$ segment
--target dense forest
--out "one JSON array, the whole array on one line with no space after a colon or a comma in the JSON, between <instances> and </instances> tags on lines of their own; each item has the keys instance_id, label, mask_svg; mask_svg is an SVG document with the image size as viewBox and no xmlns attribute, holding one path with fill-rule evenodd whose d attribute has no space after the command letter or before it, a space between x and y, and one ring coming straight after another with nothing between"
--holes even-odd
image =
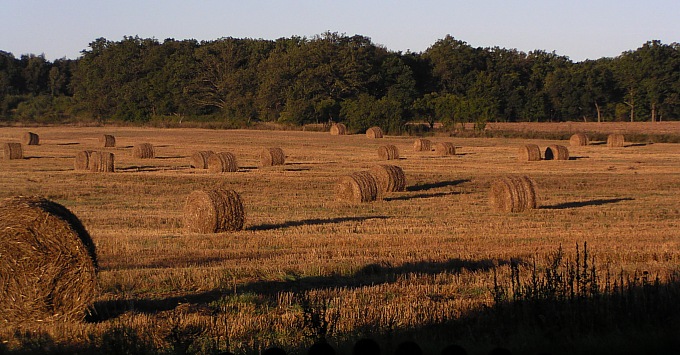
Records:
<instances>
[{"instance_id":1,"label":"dense forest","mask_svg":"<svg viewBox=\"0 0 680 355\"><path fill-rule=\"evenodd\" d=\"M234 127L245 127L256 122L274 122L296 125L334 121L343 122L352 130L359 131L376 124L391 132L401 132L407 122L440 122L449 127L461 122L471 122L482 128L487 121L555 121L576 120L599 121L651 121L680 119L680 45L649 41L636 50L627 51L616 57L574 63L567 57L539 50L527 53L505 48L476 48L450 36L439 40L422 53L396 52L372 43L368 37L327 32L312 38L294 37L274 40L225 38L209 41L167 39L163 41L129 36L118 42L101 38L94 40L78 59L61 59L50 62L42 55L23 55L19 58L0 50L0 123L18 122L39 123L79 122L219 121Z\"/></svg>"}]
</instances>

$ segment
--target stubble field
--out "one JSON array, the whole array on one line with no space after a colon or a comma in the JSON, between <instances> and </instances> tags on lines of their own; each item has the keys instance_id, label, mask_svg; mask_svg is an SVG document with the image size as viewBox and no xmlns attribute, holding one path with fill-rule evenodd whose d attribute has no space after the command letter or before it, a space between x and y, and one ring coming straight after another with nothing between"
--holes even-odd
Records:
<instances>
[{"instance_id":1,"label":"stubble field","mask_svg":"<svg viewBox=\"0 0 680 355\"><path fill-rule=\"evenodd\" d=\"M379 339L386 350L404 338L415 339L430 353L453 341L481 353L496 345L535 350L525 339L498 344L505 337L461 332L455 323L493 305L494 274L501 285L510 285L510 263L518 261L528 270L534 262L540 269L561 246L572 260L576 245L585 243L600 272L649 273L663 282L680 269L680 144L629 144L623 148L609 148L600 142L584 147L569 147L571 161L518 162L518 147L530 142L544 149L550 144L570 145L568 141L432 137L432 142L447 141L457 145L456 156L439 157L429 152L413 152L413 137L368 138L363 135L333 136L323 132L129 128L107 127L43 127L30 130L40 135L40 146L24 146L24 160L0 160L0 198L18 195L42 195L69 208L83 223L95 242L99 261L99 298L85 323L29 325L20 332L8 327L0 332L0 336L8 350L43 346L108 349L121 342L128 348L172 349L176 352L214 352L219 350L253 354L273 344L294 351L322 336L344 353L356 339L367 336ZM246 223L244 231L215 234L194 234L182 229L182 211L187 196L192 190L219 187L237 190L245 203ZM334 187L340 176L383 163L397 164L406 172L407 191L389 194L383 201L355 205L335 200ZM539 208L525 213L498 213L487 206L490 182L506 173L532 176L538 185ZM235 173L213 174L189 167L189 155L200 150L235 153L240 169ZM116 173L92 173L73 170L75 154L86 149L114 152ZM259 151L266 147L281 147L287 156L284 166L259 168ZM133 159L132 145L145 142L155 145L156 159ZM383 144L396 144L402 158L388 162L379 160L377 150ZM0 142L18 141L27 128L1 128ZM116 136L116 148L99 148L97 138L104 133Z\"/></svg>"}]
</instances>

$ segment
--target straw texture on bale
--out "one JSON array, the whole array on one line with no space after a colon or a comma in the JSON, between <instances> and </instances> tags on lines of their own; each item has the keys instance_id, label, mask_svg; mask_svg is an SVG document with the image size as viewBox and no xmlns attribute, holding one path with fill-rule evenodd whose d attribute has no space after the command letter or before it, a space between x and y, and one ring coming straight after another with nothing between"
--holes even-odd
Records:
<instances>
[{"instance_id":1,"label":"straw texture on bale","mask_svg":"<svg viewBox=\"0 0 680 355\"><path fill-rule=\"evenodd\" d=\"M336 197L338 200L356 203L375 201L379 197L378 184L374 176L369 171L362 171L358 172L355 172L340 178L336 186Z\"/></svg>"},{"instance_id":2,"label":"straw texture on bale","mask_svg":"<svg viewBox=\"0 0 680 355\"><path fill-rule=\"evenodd\" d=\"M330 129L330 134L333 135L345 135L347 134L347 130L345 125L341 123L336 123L332 125Z\"/></svg>"},{"instance_id":3,"label":"straw texture on bale","mask_svg":"<svg viewBox=\"0 0 680 355\"><path fill-rule=\"evenodd\" d=\"M570 145L573 146L587 146L589 143L589 139L587 135L583 133L575 133L577 134L573 134L570 138Z\"/></svg>"},{"instance_id":4,"label":"straw texture on bale","mask_svg":"<svg viewBox=\"0 0 680 355\"><path fill-rule=\"evenodd\" d=\"M376 126L377 127L372 127L367 130L366 132L366 136L369 138L383 138L383 132L381 128Z\"/></svg>"},{"instance_id":5,"label":"straw texture on bale","mask_svg":"<svg viewBox=\"0 0 680 355\"><path fill-rule=\"evenodd\" d=\"M134 158L145 159L150 159L155 157L155 154L153 145L149 143L140 143L142 144L138 144L133 147L133 156Z\"/></svg>"},{"instance_id":6,"label":"straw texture on bale","mask_svg":"<svg viewBox=\"0 0 680 355\"><path fill-rule=\"evenodd\" d=\"M393 165L385 165L381 164L372 167L368 170L375 179L378 186L379 194L383 195L388 192L397 192L404 191L406 186L406 180L404 172L400 167Z\"/></svg>"},{"instance_id":7,"label":"straw texture on bale","mask_svg":"<svg viewBox=\"0 0 680 355\"><path fill-rule=\"evenodd\" d=\"M4 157L6 160L23 159L23 149L21 143L16 143L13 142L9 143L5 143L3 146L4 153Z\"/></svg>"},{"instance_id":8,"label":"straw texture on bale","mask_svg":"<svg viewBox=\"0 0 680 355\"><path fill-rule=\"evenodd\" d=\"M89 159L89 167L90 171L95 172L115 172L115 167L114 154L109 152L94 151L90 154Z\"/></svg>"},{"instance_id":9,"label":"straw texture on bale","mask_svg":"<svg viewBox=\"0 0 680 355\"><path fill-rule=\"evenodd\" d=\"M215 154L211 155L208 159L208 169L211 173L234 172L238 171L238 166L235 155L229 152L222 152Z\"/></svg>"},{"instance_id":10,"label":"straw texture on bale","mask_svg":"<svg viewBox=\"0 0 680 355\"><path fill-rule=\"evenodd\" d=\"M75 170L88 170L90 167L90 161L93 151L89 150L84 150L86 151L81 151L76 154L75 159L74 166Z\"/></svg>"},{"instance_id":11,"label":"straw texture on bale","mask_svg":"<svg viewBox=\"0 0 680 355\"><path fill-rule=\"evenodd\" d=\"M529 209L533 209L537 207L537 196L535 183L529 176L506 176L496 180L492 183L489 195L489 200L491 207L497 211L506 212L522 212Z\"/></svg>"},{"instance_id":12,"label":"straw texture on bale","mask_svg":"<svg viewBox=\"0 0 680 355\"><path fill-rule=\"evenodd\" d=\"M0 274L0 323L19 323L35 321L82 320L88 308L93 303L97 292L96 278L97 262L94 244L86 230L76 216L63 206L41 197L29 197L19 196L0 201Z\"/></svg>"},{"instance_id":13,"label":"straw texture on bale","mask_svg":"<svg viewBox=\"0 0 680 355\"><path fill-rule=\"evenodd\" d=\"M567 147L560 145L551 145L546 148L544 155L545 160L569 160L569 152Z\"/></svg>"},{"instance_id":14,"label":"straw texture on bale","mask_svg":"<svg viewBox=\"0 0 680 355\"><path fill-rule=\"evenodd\" d=\"M397 147L393 145L383 145L378 148L378 156L383 160L394 160L399 159L399 152Z\"/></svg>"},{"instance_id":15,"label":"straw texture on bale","mask_svg":"<svg viewBox=\"0 0 680 355\"><path fill-rule=\"evenodd\" d=\"M204 233L216 233L242 230L244 225L245 217L243 202L239 194L233 190L221 189L216 189L212 190L196 190L189 194L186 201L183 213L184 227L191 232Z\"/></svg>"},{"instance_id":16,"label":"straw texture on bale","mask_svg":"<svg viewBox=\"0 0 680 355\"><path fill-rule=\"evenodd\" d=\"M213 155L216 154L212 151L200 151L193 153L190 158L190 163L191 167L198 169L207 169L208 167L208 158Z\"/></svg>"},{"instance_id":17,"label":"straw texture on bale","mask_svg":"<svg viewBox=\"0 0 680 355\"><path fill-rule=\"evenodd\" d=\"M285 162L285 156L283 150L280 148L266 148L261 151L260 155L261 159L261 166L266 166L283 165Z\"/></svg>"},{"instance_id":18,"label":"straw texture on bale","mask_svg":"<svg viewBox=\"0 0 680 355\"><path fill-rule=\"evenodd\" d=\"M31 132L25 132L23 136L22 143L26 145L39 145L39 135L35 133Z\"/></svg>"},{"instance_id":19,"label":"straw texture on bale","mask_svg":"<svg viewBox=\"0 0 680 355\"><path fill-rule=\"evenodd\" d=\"M454 144L449 142L439 142L434 145L434 151L435 151L437 155L442 156L455 155L456 153Z\"/></svg>"},{"instance_id":20,"label":"straw texture on bale","mask_svg":"<svg viewBox=\"0 0 680 355\"><path fill-rule=\"evenodd\" d=\"M414 151L431 151L432 149L432 143L430 140L426 139L416 139L414 142L413 147Z\"/></svg>"},{"instance_id":21,"label":"straw texture on bale","mask_svg":"<svg viewBox=\"0 0 680 355\"><path fill-rule=\"evenodd\" d=\"M115 147L116 145L116 141L114 136L112 135L105 134L99 137L99 142L100 146L105 148L110 147Z\"/></svg>"},{"instance_id":22,"label":"straw texture on bale","mask_svg":"<svg viewBox=\"0 0 680 355\"><path fill-rule=\"evenodd\" d=\"M607 142L607 146L610 147L624 147L625 145L625 138L623 134L610 134L608 137Z\"/></svg>"},{"instance_id":23,"label":"straw texture on bale","mask_svg":"<svg viewBox=\"0 0 680 355\"><path fill-rule=\"evenodd\" d=\"M518 161L541 161L541 152L539 146L535 144L527 144L519 148L519 152Z\"/></svg>"}]
</instances>

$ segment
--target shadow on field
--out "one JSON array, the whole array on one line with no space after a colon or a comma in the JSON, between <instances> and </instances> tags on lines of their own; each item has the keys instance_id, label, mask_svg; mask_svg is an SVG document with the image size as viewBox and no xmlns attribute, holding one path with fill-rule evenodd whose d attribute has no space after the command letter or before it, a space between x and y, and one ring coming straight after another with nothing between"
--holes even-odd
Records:
<instances>
[{"instance_id":1,"label":"shadow on field","mask_svg":"<svg viewBox=\"0 0 680 355\"><path fill-rule=\"evenodd\" d=\"M157 159L181 159L188 158L188 156L158 156L154 158Z\"/></svg>"},{"instance_id":2,"label":"shadow on field","mask_svg":"<svg viewBox=\"0 0 680 355\"><path fill-rule=\"evenodd\" d=\"M418 185L410 186L406 187L406 191L413 192L427 191L428 190L438 188L454 186L472 181L468 179L460 179L462 180L438 181L440 182L429 183Z\"/></svg>"},{"instance_id":3,"label":"shadow on field","mask_svg":"<svg viewBox=\"0 0 680 355\"><path fill-rule=\"evenodd\" d=\"M247 230L258 231L262 231L273 230L291 227L295 227L309 225L313 225L334 224L346 222L359 222L374 219L388 219L388 216L364 216L360 217L341 217L321 219L308 219L296 221L289 221L281 223L271 224L264 224L248 227Z\"/></svg>"},{"instance_id":4,"label":"shadow on field","mask_svg":"<svg viewBox=\"0 0 680 355\"><path fill-rule=\"evenodd\" d=\"M577 208L591 206L597 206L625 201L630 201L635 199L631 198L617 198L615 199L599 199L587 201L569 202L548 206L541 206L540 209L560 209Z\"/></svg>"},{"instance_id":5,"label":"shadow on field","mask_svg":"<svg viewBox=\"0 0 680 355\"><path fill-rule=\"evenodd\" d=\"M443 262L422 261L394 266L387 264L368 264L354 274L347 276L335 275L302 277L293 273L286 274L281 280L258 281L242 285L229 290L215 290L182 296L153 299L146 298L102 301L95 302L91 310L91 314L86 317L86 321L93 323L106 321L118 317L127 312L155 313L174 309L181 304L205 305L219 300L225 296L230 295L248 293L256 293L274 303L281 292L294 292L298 293L307 291L340 288L356 288L397 282L401 278L405 275L417 273L435 275L445 272L456 273L466 270L471 272L492 270L496 266L510 265L510 261L486 259L480 260L465 260L456 258Z\"/></svg>"},{"instance_id":6,"label":"shadow on field","mask_svg":"<svg viewBox=\"0 0 680 355\"><path fill-rule=\"evenodd\" d=\"M179 170L183 170L192 169L187 166L176 167L178 166L156 166L147 165L143 166L139 166L117 167L115 171L124 172L153 172L158 171Z\"/></svg>"},{"instance_id":7,"label":"shadow on field","mask_svg":"<svg viewBox=\"0 0 680 355\"><path fill-rule=\"evenodd\" d=\"M569 160L576 160L587 159L590 157L586 156L571 156L570 155Z\"/></svg>"},{"instance_id":8,"label":"shadow on field","mask_svg":"<svg viewBox=\"0 0 680 355\"><path fill-rule=\"evenodd\" d=\"M61 146L67 146L74 145L78 145L81 143L75 142L69 142L67 143L57 143L54 145Z\"/></svg>"},{"instance_id":9,"label":"shadow on field","mask_svg":"<svg viewBox=\"0 0 680 355\"><path fill-rule=\"evenodd\" d=\"M418 199L433 198L446 196L460 194L460 192L436 192L434 193L421 193L412 195L408 195L395 197L386 198L383 200L388 201L392 201L407 200Z\"/></svg>"}]
</instances>

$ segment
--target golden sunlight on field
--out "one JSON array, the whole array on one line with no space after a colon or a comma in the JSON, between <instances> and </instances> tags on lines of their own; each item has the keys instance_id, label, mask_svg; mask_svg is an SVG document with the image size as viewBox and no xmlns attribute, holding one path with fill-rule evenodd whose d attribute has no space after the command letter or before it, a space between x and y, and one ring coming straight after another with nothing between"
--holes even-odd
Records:
<instances>
[{"instance_id":1,"label":"golden sunlight on field","mask_svg":"<svg viewBox=\"0 0 680 355\"><path fill-rule=\"evenodd\" d=\"M0 159L0 198L21 195L40 195L65 206L79 218L95 243L99 266L99 291L90 322L35 326L59 343L77 342L88 334L96 337L122 325L145 335L144 340L162 349L173 329L200 329L194 337L209 339L212 348L247 354L271 344L292 348L301 342L307 344L322 330L308 322L309 307L322 313L329 325L323 335L342 349L342 340L406 330L422 330L460 317L491 303L496 266L500 284L510 284L510 260L541 264L561 246L572 259L575 245L586 243L601 272L651 273L663 281L680 266L680 144L628 144L622 148L610 148L600 141L584 146L570 146L568 141L430 137L431 143L452 142L456 155L440 156L433 151L414 151L414 136L370 139L363 135L332 135L323 132L178 129L41 127L30 129L39 135L39 145L23 145L23 159ZM243 200L246 221L242 231L208 234L189 232L183 225L183 208L191 191L218 187L236 191ZM352 204L336 199L336 184L342 176L388 163L401 167L406 177L406 191L386 193L380 201ZM526 175L535 181L538 207L521 213L508 213L491 208L488 199L492 182L505 174ZM238 172L215 173L191 167L191 155L199 151L230 152L236 157ZM99 173L73 169L77 154L88 149L114 153L115 173ZM519 150L528 143L539 145L542 155L550 144L568 146L570 160L519 161ZM261 167L261 150L278 146L285 155L285 164ZM20 142L25 128L1 128L0 142ZM132 151L140 142L153 145L153 158L136 158ZM387 144L397 147L399 159L384 161L377 149ZM10 347L17 346L13 329L2 328L0 336ZM104 148L99 140L105 133L115 137L115 147ZM431 340L434 349L445 340Z\"/></svg>"}]
</instances>

